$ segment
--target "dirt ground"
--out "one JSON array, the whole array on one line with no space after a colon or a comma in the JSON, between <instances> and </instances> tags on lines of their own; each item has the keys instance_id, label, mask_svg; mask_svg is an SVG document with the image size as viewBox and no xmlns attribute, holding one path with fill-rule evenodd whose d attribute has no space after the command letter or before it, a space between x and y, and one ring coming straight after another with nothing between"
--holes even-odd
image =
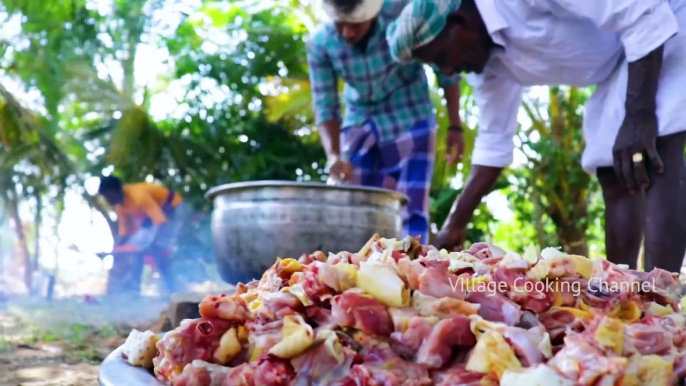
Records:
<instances>
[{"instance_id":1,"label":"dirt ground","mask_svg":"<svg viewBox=\"0 0 686 386\"><path fill-rule=\"evenodd\" d=\"M131 328L159 330L164 329L166 302L161 300L87 300L79 299L50 302L17 301L0 303L0 386L83 386L97 385L98 366L110 352L123 343ZM125 302L121 307L116 302Z\"/></svg>"},{"instance_id":2,"label":"dirt ground","mask_svg":"<svg viewBox=\"0 0 686 386\"><path fill-rule=\"evenodd\" d=\"M44 386L45 385L76 386L97 385L98 363L89 362L67 361L61 353L47 352L40 349L18 348L14 348L0 355L0 385Z\"/></svg>"}]
</instances>

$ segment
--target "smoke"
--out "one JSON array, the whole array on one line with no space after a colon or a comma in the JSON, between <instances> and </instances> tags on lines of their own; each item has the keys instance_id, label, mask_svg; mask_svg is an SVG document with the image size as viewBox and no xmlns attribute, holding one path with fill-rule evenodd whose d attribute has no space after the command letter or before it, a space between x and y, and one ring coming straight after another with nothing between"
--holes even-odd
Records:
<instances>
[{"instance_id":1,"label":"smoke","mask_svg":"<svg viewBox=\"0 0 686 386\"><path fill-rule=\"evenodd\" d=\"M56 325L69 325L78 324L102 328L114 326L136 327L149 325L159 320L161 314L167 307L167 303L163 298L143 297L131 297L91 298L85 297L48 300L25 297L13 297L8 300L4 307L4 312L15 316L36 326L43 326L47 328Z\"/></svg>"},{"instance_id":2,"label":"smoke","mask_svg":"<svg viewBox=\"0 0 686 386\"><path fill-rule=\"evenodd\" d=\"M143 326L160 320L162 312L168 308L168 297L163 290L163 275L151 256L141 257L145 262L142 275L139 296L107 296L108 275L113 264L113 255L102 254L112 250L113 239L110 227L101 213L89 207L80 195L68 192L65 202L65 209L58 221L52 210L46 210L40 233L28 231L28 242L32 257L37 263L32 276L32 289L25 286L24 270L18 252L18 242L11 221L5 216L0 216L0 315L10 313L37 325L64 324L80 324L94 326ZM205 210L191 213L182 233L176 243L176 251L172 256L172 272L178 284L173 292L220 293L229 290L231 286L223 282L218 273L210 226L210 213ZM22 207L22 215L27 229L34 228L31 207ZM36 235L41 239L37 254L34 247Z\"/></svg>"}]
</instances>

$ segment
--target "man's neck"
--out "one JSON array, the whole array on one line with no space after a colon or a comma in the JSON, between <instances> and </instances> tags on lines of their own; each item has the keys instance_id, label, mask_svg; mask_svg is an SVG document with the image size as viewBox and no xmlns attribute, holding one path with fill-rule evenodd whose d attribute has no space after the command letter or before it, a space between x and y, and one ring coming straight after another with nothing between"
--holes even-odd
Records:
<instances>
[{"instance_id":1,"label":"man's neck","mask_svg":"<svg viewBox=\"0 0 686 386\"><path fill-rule=\"evenodd\" d=\"M118 205L125 206L131 205L132 201L131 195L129 191L129 189L130 185L125 185L122 187L122 191L121 200Z\"/></svg>"},{"instance_id":2,"label":"man's neck","mask_svg":"<svg viewBox=\"0 0 686 386\"><path fill-rule=\"evenodd\" d=\"M355 44L355 47L362 51L366 51L369 44L369 42L375 31L378 22L378 18L375 18L372 23L367 33L359 42Z\"/></svg>"}]
</instances>

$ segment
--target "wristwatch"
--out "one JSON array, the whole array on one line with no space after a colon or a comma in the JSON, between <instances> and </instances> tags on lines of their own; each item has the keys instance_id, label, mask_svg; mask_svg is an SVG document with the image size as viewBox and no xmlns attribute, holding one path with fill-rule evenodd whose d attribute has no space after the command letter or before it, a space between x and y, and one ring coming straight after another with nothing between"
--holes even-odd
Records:
<instances>
[{"instance_id":1,"label":"wristwatch","mask_svg":"<svg viewBox=\"0 0 686 386\"><path fill-rule=\"evenodd\" d=\"M451 125L448 127L448 131L452 131L463 132L463 129L461 125Z\"/></svg>"}]
</instances>

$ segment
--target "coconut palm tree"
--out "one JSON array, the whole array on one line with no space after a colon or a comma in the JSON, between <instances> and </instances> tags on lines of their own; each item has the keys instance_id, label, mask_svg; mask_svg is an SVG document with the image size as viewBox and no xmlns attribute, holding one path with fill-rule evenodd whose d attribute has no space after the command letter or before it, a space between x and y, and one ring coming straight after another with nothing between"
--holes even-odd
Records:
<instances>
[{"instance_id":1,"label":"coconut palm tree","mask_svg":"<svg viewBox=\"0 0 686 386\"><path fill-rule=\"evenodd\" d=\"M32 271L36 268L37 258L31 259L25 225L19 213L20 203L31 198L36 200L36 216L35 231L39 232L41 219L42 195L48 186L56 186L61 190L66 189L67 176L74 175L76 169L73 162L56 139L46 128L45 120L20 104L17 100L4 86L0 85L0 200L8 217L12 220L18 243L19 254L24 270L24 281L27 288L31 288ZM38 254L38 242L34 254ZM40 238L37 232L36 239Z\"/></svg>"}]
</instances>

